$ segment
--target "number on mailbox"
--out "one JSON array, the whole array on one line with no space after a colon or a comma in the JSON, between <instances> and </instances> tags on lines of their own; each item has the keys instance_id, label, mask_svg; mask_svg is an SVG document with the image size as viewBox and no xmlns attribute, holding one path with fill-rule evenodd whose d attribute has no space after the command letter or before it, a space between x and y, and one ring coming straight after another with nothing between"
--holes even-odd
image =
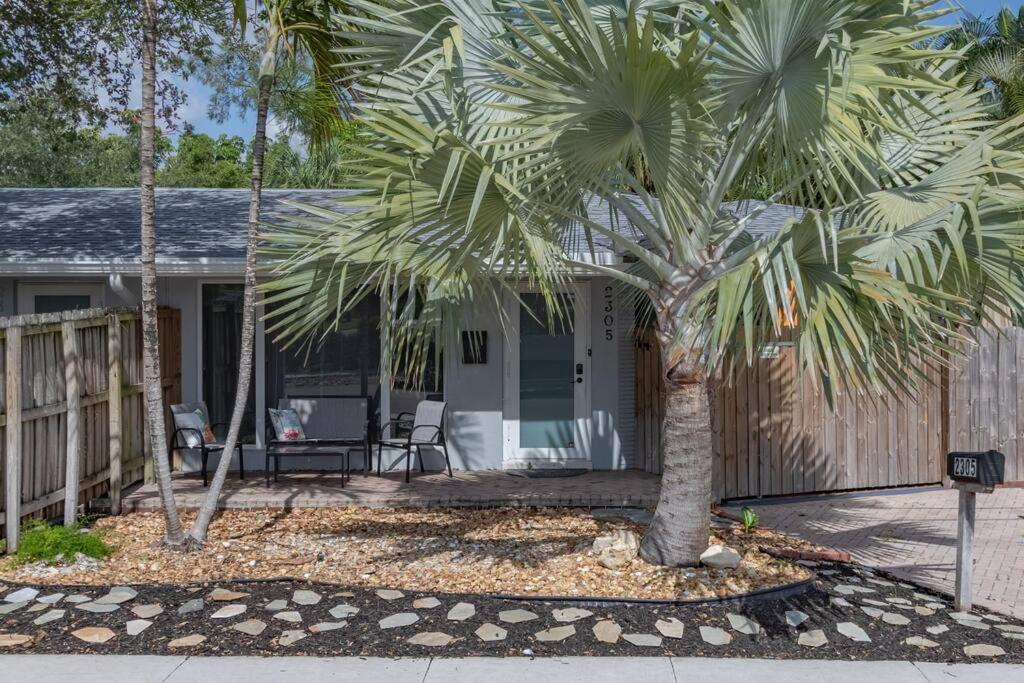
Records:
<instances>
[{"instance_id":1,"label":"number on mailbox","mask_svg":"<svg viewBox=\"0 0 1024 683\"><path fill-rule=\"evenodd\" d=\"M947 455L947 474L954 482L977 485L990 488L1004 483L1005 457L1002 453L992 450L984 452L952 452Z\"/></svg>"}]
</instances>

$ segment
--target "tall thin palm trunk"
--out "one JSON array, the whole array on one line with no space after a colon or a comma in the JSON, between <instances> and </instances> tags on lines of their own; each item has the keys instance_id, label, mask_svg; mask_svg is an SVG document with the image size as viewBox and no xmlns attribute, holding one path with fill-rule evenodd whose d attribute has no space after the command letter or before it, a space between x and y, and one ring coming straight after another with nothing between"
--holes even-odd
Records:
<instances>
[{"instance_id":1,"label":"tall thin palm trunk","mask_svg":"<svg viewBox=\"0 0 1024 683\"><path fill-rule=\"evenodd\" d=\"M184 541L181 525L173 493L167 449L162 390L159 345L156 267L155 130L156 45L157 41L158 19L156 0L143 0L142 23L142 94L140 153L141 179L141 230L143 377L145 407L154 461L154 468L165 518L164 544L179 545Z\"/></svg>"},{"instance_id":2,"label":"tall thin palm trunk","mask_svg":"<svg viewBox=\"0 0 1024 683\"><path fill-rule=\"evenodd\" d=\"M189 533L190 540L195 543L201 543L205 541L229 467L231 455L234 451L247 405L253 364L255 327L256 246L260 213L264 155L266 144L266 129L270 97L273 84L272 66L270 74L260 74L256 129L253 145L253 158L246 249L241 346L236 394L232 416L222 455L202 506ZM276 39L269 40L263 63L276 59Z\"/></svg>"},{"instance_id":3,"label":"tall thin palm trunk","mask_svg":"<svg viewBox=\"0 0 1024 683\"><path fill-rule=\"evenodd\" d=\"M663 466L659 500L654 517L641 545L640 554L643 559L653 564L668 566L695 566L708 546L709 537L713 447L708 386L703 366L679 360L665 350L670 348L672 334L663 329L659 335L662 347L665 389L665 413L662 425Z\"/></svg>"}]
</instances>

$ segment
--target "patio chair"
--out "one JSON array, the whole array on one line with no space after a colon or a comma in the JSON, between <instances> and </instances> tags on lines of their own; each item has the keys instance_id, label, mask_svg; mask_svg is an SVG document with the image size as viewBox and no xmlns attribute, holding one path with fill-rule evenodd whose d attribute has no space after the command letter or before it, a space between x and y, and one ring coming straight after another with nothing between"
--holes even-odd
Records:
<instances>
[{"instance_id":1,"label":"patio chair","mask_svg":"<svg viewBox=\"0 0 1024 683\"><path fill-rule=\"evenodd\" d=\"M294 440L279 440L269 419L267 424L266 451L266 486L270 486L271 458L274 462L273 477L277 482L281 457L339 456L343 458L342 487L346 476L350 474L350 453L354 450L361 450L364 454L364 472L370 469L371 448L369 441L369 399L364 396L352 397L291 397L278 400L278 409L294 409L302 425L305 438Z\"/></svg>"},{"instance_id":2,"label":"patio chair","mask_svg":"<svg viewBox=\"0 0 1024 683\"><path fill-rule=\"evenodd\" d=\"M210 453L221 453L224 449L223 439L215 434L218 427L228 427L227 423L210 423L209 412L204 401L194 403L172 404L171 410L175 428L169 441L168 452L172 455L175 451L199 449L201 454L201 470L204 487L208 485L207 465ZM244 458L243 445L240 441L236 446L239 459L239 478L244 480Z\"/></svg>"},{"instance_id":3,"label":"patio chair","mask_svg":"<svg viewBox=\"0 0 1024 683\"><path fill-rule=\"evenodd\" d=\"M406 462L405 482L410 482L411 458L414 447L421 472L425 471L423 464L421 451L422 447L440 447L444 455L448 476L453 477L444 431L444 423L446 411L446 401L425 400L418 403L415 414L409 413L402 413L381 427L378 443L378 452L377 475L381 476L381 468L383 447L403 449ZM409 430L403 435L385 439L384 432L390 426Z\"/></svg>"}]
</instances>

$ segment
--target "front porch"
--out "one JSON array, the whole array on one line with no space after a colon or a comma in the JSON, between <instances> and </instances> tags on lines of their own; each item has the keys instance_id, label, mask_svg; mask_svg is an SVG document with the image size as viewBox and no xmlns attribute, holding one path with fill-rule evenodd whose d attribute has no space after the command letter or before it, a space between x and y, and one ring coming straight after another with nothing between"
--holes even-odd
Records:
<instances>
[{"instance_id":1,"label":"front porch","mask_svg":"<svg viewBox=\"0 0 1024 683\"><path fill-rule=\"evenodd\" d=\"M342 487L341 472L286 472L267 489L261 472L253 472L243 481L238 480L237 472L230 473L219 501L220 509L272 508L276 509L354 506L373 507L489 507L508 506L653 507L657 502L660 477L637 470L593 471L579 476L547 478L521 478L496 470L456 471L452 479L441 473L414 474L411 483L404 483L404 473L386 473L382 476L356 474ZM195 475L175 475L173 485L179 508L187 510L198 509L207 493L200 477ZM158 510L160 505L156 483L142 485L125 495L122 505L125 512Z\"/></svg>"}]
</instances>

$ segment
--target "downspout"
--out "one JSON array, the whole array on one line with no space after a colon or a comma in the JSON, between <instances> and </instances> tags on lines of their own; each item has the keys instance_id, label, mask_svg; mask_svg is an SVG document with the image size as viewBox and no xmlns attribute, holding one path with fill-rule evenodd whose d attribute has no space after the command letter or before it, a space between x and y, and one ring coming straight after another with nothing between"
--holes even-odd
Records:
<instances>
[{"instance_id":1,"label":"downspout","mask_svg":"<svg viewBox=\"0 0 1024 683\"><path fill-rule=\"evenodd\" d=\"M108 277L108 286L121 300L125 306L134 307L139 305L138 297L131 291L127 288L120 273L110 273Z\"/></svg>"}]
</instances>

